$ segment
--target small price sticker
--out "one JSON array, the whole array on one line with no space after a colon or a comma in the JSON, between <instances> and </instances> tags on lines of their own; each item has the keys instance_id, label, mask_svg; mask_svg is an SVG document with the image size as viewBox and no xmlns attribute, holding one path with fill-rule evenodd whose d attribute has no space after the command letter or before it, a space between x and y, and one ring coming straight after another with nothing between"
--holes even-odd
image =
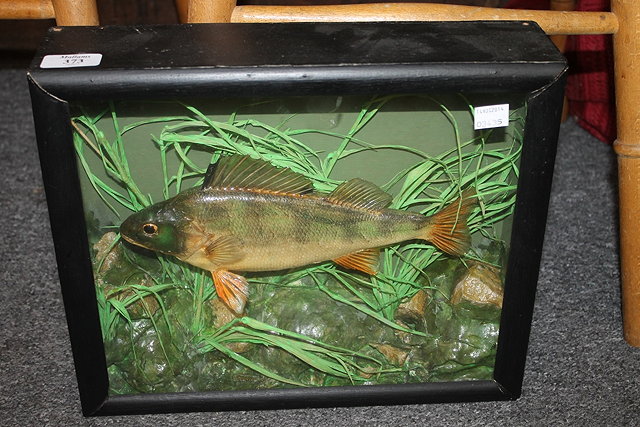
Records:
<instances>
[{"instance_id":1,"label":"small price sticker","mask_svg":"<svg viewBox=\"0 0 640 427\"><path fill-rule=\"evenodd\" d=\"M509 124L509 104L501 104L497 105L493 105L477 107L474 108L474 129L476 130L503 127L507 127Z\"/></svg>"},{"instance_id":2,"label":"small price sticker","mask_svg":"<svg viewBox=\"0 0 640 427\"><path fill-rule=\"evenodd\" d=\"M62 68L85 67L91 67L99 65L102 58L102 54L96 53L88 53L86 54L77 54L55 55L46 55L41 62L40 68Z\"/></svg>"}]
</instances>

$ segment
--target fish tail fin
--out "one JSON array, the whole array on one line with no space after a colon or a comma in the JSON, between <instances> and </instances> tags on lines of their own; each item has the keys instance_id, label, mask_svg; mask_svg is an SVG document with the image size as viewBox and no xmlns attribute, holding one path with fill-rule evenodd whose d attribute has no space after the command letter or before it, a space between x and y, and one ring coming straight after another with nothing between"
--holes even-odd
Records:
<instances>
[{"instance_id":1,"label":"fish tail fin","mask_svg":"<svg viewBox=\"0 0 640 427\"><path fill-rule=\"evenodd\" d=\"M218 297L233 311L239 315L243 314L248 296L248 284L245 278L241 276L225 270L215 270L211 272Z\"/></svg>"},{"instance_id":2,"label":"fish tail fin","mask_svg":"<svg viewBox=\"0 0 640 427\"><path fill-rule=\"evenodd\" d=\"M432 243L439 249L453 256L461 256L469 250L471 243L470 232L467 223L468 217L472 207L476 202L475 191L472 187L463 192L460 198L449 204L439 212L427 219L427 224L421 231L420 238L428 241Z\"/></svg>"}]
</instances>

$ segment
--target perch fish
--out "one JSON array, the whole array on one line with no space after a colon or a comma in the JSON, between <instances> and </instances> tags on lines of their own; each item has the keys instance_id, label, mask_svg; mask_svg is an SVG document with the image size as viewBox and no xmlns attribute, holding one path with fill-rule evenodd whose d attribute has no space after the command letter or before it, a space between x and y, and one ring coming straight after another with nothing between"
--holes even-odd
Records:
<instances>
[{"instance_id":1,"label":"perch fish","mask_svg":"<svg viewBox=\"0 0 640 427\"><path fill-rule=\"evenodd\" d=\"M388 208L392 197L373 184L358 178L344 182L329 194L314 192L310 179L287 168L277 168L267 162L246 156L234 155L223 157L209 168L202 187L187 190L171 198L148 207L130 216L121 224L120 233L126 241L145 248L174 256L183 261L211 272L218 296L237 314L243 313L248 294L247 280L236 272L274 271L304 266L331 260L344 267L375 275L380 248L407 240L420 239L429 241L443 252L459 257L469 249L470 241L467 219L470 207L476 200L471 190L465 191L462 197L432 216Z\"/></svg>"}]
</instances>

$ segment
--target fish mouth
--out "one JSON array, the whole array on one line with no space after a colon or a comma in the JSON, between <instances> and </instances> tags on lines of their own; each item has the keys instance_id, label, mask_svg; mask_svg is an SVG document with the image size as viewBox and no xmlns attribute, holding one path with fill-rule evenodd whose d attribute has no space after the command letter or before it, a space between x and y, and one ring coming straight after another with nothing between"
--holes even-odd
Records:
<instances>
[{"instance_id":1,"label":"fish mouth","mask_svg":"<svg viewBox=\"0 0 640 427\"><path fill-rule=\"evenodd\" d=\"M139 246L142 246L135 241L131 238L122 232L122 229L120 232L121 237L126 241L129 243Z\"/></svg>"},{"instance_id":2,"label":"fish mouth","mask_svg":"<svg viewBox=\"0 0 640 427\"><path fill-rule=\"evenodd\" d=\"M135 246L141 247L146 249L150 249L150 248L143 244L142 244L138 241L132 237L129 236L126 231L123 230L123 228L127 228L122 226L120 228L120 236L127 242Z\"/></svg>"},{"instance_id":3,"label":"fish mouth","mask_svg":"<svg viewBox=\"0 0 640 427\"><path fill-rule=\"evenodd\" d=\"M121 237L127 242L135 246L143 248L151 251L155 251L154 249L137 241L132 238L128 237L127 235L120 232Z\"/></svg>"}]
</instances>

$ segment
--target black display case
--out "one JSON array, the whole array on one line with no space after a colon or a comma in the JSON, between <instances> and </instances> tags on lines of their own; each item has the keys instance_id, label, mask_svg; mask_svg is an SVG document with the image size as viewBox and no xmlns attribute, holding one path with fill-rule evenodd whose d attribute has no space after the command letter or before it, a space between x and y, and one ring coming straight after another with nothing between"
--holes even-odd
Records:
<instances>
[{"instance_id":1,"label":"black display case","mask_svg":"<svg viewBox=\"0 0 640 427\"><path fill-rule=\"evenodd\" d=\"M50 30L28 73L42 171L82 407L85 415L398 404L514 399L520 395L546 219L561 110L566 61L535 23L521 22L426 23L244 24L114 27L57 27ZM121 236L118 227L129 215L187 190L206 191L207 166L243 155L277 170L287 169L311 183L313 193L293 191L292 199L333 202L336 188L355 177L369 181L392 196L383 207L365 208L379 212L411 212L432 215L434 224L445 207L457 206L453 227L469 227L471 249L451 250L433 238L409 237L376 244L375 274L365 272L334 255L282 269L228 268L249 281L247 306L235 311L218 302L217 287L207 272L164 251ZM317 224L288 228L280 213L272 219L263 213L232 212L251 233L273 222L274 241L293 241ZM259 187L263 195L281 194L272 188Z\"/></svg>"}]
</instances>

